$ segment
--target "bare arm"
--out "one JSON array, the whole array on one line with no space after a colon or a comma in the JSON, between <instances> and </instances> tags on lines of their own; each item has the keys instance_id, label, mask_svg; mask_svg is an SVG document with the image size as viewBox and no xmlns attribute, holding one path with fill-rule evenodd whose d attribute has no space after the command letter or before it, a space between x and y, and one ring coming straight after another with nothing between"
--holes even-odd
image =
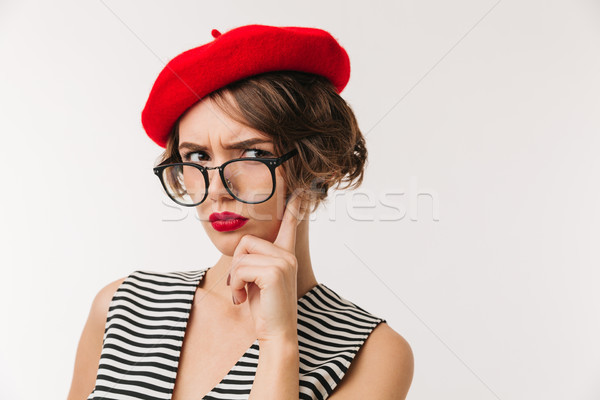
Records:
<instances>
[{"instance_id":1,"label":"bare arm","mask_svg":"<svg viewBox=\"0 0 600 400\"><path fill-rule=\"evenodd\" d=\"M93 390L95 386L95 382L102 348L104 332L109 306L113 296L117 289L126 278L121 278L109 284L100 290L95 297L91 306L90 312L82 333L77 349L72 382L67 400L85 400Z\"/></svg>"},{"instance_id":2,"label":"bare arm","mask_svg":"<svg viewBox=\"0 0 600 400\"><path fill-rule=\"evenodd\" d=\"M355 357L348 370L338 385L327 399L336 400L342 400L360 398L366 398L376 400L405 400L412 381L414 368L414 360L411 348L406 340L385 323L381 323L371 333Z\"/></svg>"},{"instance_id":3,"label":"bare arm","mask_svg":"<svg viewBox=\"0 0 600 400\"><path fill-rule=\"evenodd\" d=\"M297 336L279 341L269 341L259 344L259 360L253 385L249 396L249 400L270 400L297 399L299 392L299 351Z\"/></svg>"}]
</instances>

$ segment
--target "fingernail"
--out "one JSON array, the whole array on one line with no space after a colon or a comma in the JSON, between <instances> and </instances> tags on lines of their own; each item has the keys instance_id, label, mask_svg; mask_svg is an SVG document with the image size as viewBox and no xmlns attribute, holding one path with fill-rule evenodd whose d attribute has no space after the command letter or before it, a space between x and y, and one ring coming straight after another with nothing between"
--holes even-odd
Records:
<instances>
[{"instance_id":1,"label":"fingernail","mask_svg":"<svg viewBox=\"0 0 600 400\"><path fill-rule=\"evenodd\" d=\"M230 284L230 274L228 274L227 281L227 286L231 285Z\"/></svg>"},{"instance_id":2,"label":"fingernail","mask_svg":"<svg viewBox=\"0 0 600 400\"><path fill-rule=\"evenodd\" d=\"M235 299L233 295L232 296L232 300L234 305L237 305L238 304Z\"/></svg>"}]
</instances>

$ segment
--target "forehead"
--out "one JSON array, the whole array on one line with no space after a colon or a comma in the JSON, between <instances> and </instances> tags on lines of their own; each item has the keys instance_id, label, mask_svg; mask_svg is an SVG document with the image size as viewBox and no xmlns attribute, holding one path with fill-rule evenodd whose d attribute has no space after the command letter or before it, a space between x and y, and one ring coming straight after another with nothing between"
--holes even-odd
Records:
<instances>
[{"instance_id":1,"label":"forehead","mask_svg":"<svg viewBox=\"0 0 600 400\"><path fill-rule=\"evenodd\" d=\"M186 112L182 117L179 124L179 142L192 142L210 145L211 143L215 145L220 144L224 145L257 138L263 139L265 141L272 142L272 138L263 132L257 130L236 121L230 117L210 98L205 98L200 101L190 108Z\"/></svg>"}]
</instances>

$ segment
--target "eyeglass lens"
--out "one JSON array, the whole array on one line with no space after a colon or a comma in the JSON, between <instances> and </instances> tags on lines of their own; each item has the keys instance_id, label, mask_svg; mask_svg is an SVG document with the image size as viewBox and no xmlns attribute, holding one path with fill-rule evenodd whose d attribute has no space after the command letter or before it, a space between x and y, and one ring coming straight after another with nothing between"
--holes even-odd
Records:
<instances>
[{"instance_id":1,"label":"eyeglass lens","mask_svg":"<svg viewBox=\"0 0 600 400\"><path fill-rule=\"evenodd\" d=\"M223 170L226 186L237 199L245 202L256 203L267 199L273 190L273 179L270 168L262 162L248 160L238 160L227 164ZM180 203L187 205L192 205L201 202L205 196L207 188L207 183L201 171L197 168L187 165L174 165L163 169L163 179L169 196ZM218 170L211 170L210 172L218 174Z\"/></svg>"}]
</instances>

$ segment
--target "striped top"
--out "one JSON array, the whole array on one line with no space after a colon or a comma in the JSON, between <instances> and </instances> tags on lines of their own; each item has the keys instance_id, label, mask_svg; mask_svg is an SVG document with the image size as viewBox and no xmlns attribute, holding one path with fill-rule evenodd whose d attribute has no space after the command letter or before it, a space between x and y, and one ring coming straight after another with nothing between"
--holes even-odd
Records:
<instances>
[{"instance_id":1,"label":"striped top","mask_svg":"<svg viewBox=\"0 0 600 400\"><path fill-rule=\"evenodd\" d=\"M108 312L95 388L87 399L120 400L144 399L149 400L170 400L174 388L182 344L196 289L207 269L183 272L167 272L135 271L129 275L119 287L112 298ZM326 399L342 379L358 351L374 328L386 320L373 315L351 302L341 297L321 282L298 299L299 390L299 399ZM258 338L218 384L202 400L218 399L237 400L248 399L258 365L259 343Z\"/></svg>"}]
</instances>

